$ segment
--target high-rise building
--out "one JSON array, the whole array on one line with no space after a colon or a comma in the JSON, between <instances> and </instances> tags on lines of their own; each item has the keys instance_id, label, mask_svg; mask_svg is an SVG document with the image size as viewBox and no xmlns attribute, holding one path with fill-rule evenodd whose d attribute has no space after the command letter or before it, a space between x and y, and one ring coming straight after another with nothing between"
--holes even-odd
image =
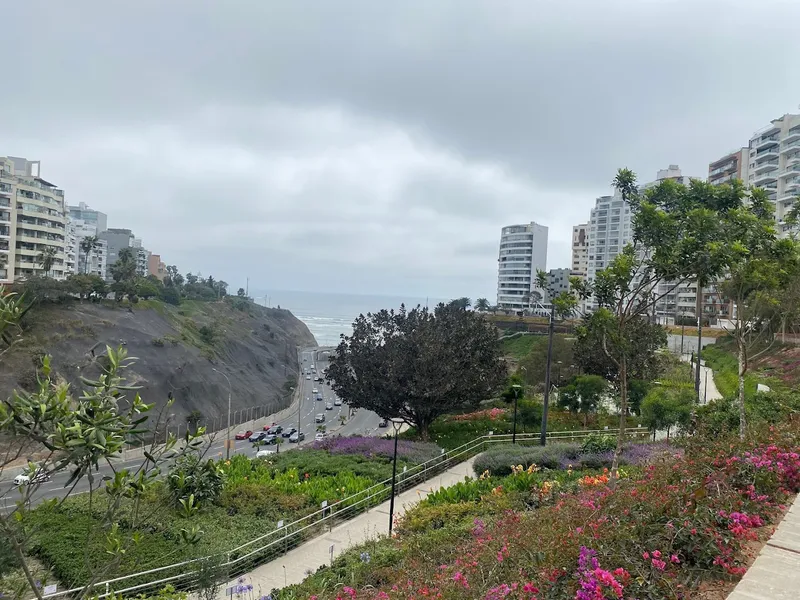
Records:
<instances>
[{"instance_id":1,"label":"high-rise building","mask_svg":"<svg viewBox=\"0 0 800 600\"><path fill-rule=\"evenodd\" d=\"M124 248L133 248L134 235L130 229L114 228L109 228L98 234L98 238L105 241L107 245L107 254L106 256L107 270L106 280L110 278L110 267L118 260L120 251ZM135 252L133 257L138 259Z\"/></svg>"},{"instance_id":2,"label":"high-rise building","mask_svg":"<svg viewBox=\"0 0 800 600\"><path fill-rule=\"evenodd\" d=\"M800 114L787 114L772 121L770 125L756 132L751 138L749 144L749 172L748 179L749 185L766 189L770 199L775 205L775 216L779 233L786 235L791 228L784 222L787 214L800 195Z\"/></svg>"},{"instance_id":3,"label":"high-rise building","mask_svg":"<svg viewBox=\"0 0 800 600\"><path fill-rule=\"evenodd\" d=\"M135 255L137 263L137 267L136 271L139 276L146 277L149 273L149 262L151 254L149 251L139 246L134 248Z\"/></svg>"},{"instance_id":4,"label":"high-rise building","mask_svg":"<svg viewBox=\"0 0 800 600\"><path fill-rule=\"evenodd\" d=\"M86 230L94 230L90 235L97 235L107 229L107 216L105 213L91 209L86 203L81 202L76 206L69 206L68 209L70 218L74 220L79 220L83 222Z\"/></svg>"},{"instance_id":5,"label":"high-rise building","mask_svg":"<svg viewBox=\"0 0 800 600\"><path fill-rule=\"evenodd\" d=\"M739 179L746 185L748 185L749 175L749 148L740 148L729 153L709 164L708 179L709 183L716 185L727 183L735 179Z\"/></svg>"},{"instance_id":6,"label":"high-rise building","mask_svg":"<svg viewBox=\"0 0 800 600\"><path fill-rule=\"evenodd\" d=\"M571 275L585 279L587 278L589 242L589 223L573 226L572 235L572 254Z\"/></svg>"},{"instance_id":7,"label":"high-rise building","mask_svg":"<svg viewBox=\"0 0 800 600\"><path fill-rule=\"evenodd\" d=\"M80 219L69 218L67 225L67 244L66 248L67 260L67 274L84 273L97 275L105 279L107 275L107 241L99 237L97 231L97 225L92 222L88 223ZM83 243L90 237L93 241L90 249L87 252L84 248L89 246Z\"/></svg>"},{"instance_id":8,"label":"high-rise building","mask_svg":"<svg viewBox=\"0 0 800 600\"><path fill-rule=\"evenodd\" d=\"M586 278L589 283L593 283L598 272L606 268L610 263L632 239L631 213L630 208L624 201L618 191L612 196L602 196L596 199L596 203L590 212L590 219L588 225L588 257L586 271ZM586 310L592 310L597 309L597 303L591 298L587 301Z\"/></svg>"},{"instance_id":9,"label":"high-rise building","mask_svg":"<svg viewBox=\"0 0 800 600\"><path fill-rule=\"evenodd\" d=\"M150 254L148 265L148 273L156 277L161 281L163 281L167 273L165 263L161 261L160 255L156 254Z\"/></svg>"},{"instance_id":10,"label":"high-rise building","mask_svg":"<svg viewBox=\"0 0 800 600\"><path fill-rule=\"evenodd\" d=\"M47 275L56 279L63 279L65 275L65 251L66 223L64 199L64 192L40 176L40 161L29 161L23 157L0 157L0 282L8 282L33 276ZM46 272L41 266L40 255L51 248L55 250L52 267Z\"/></svg>"},{"instance_id":11,"label":"high-rise building","mask_svg":"<svg viewBox=\"0 0 800 600\"><path fill-rule=\"evenodd\" d=\"M531 292L535 291L537 270L546 270L548 227L532 222L528 224L511 225L502 228L498 264L498 276L497 307L506 310L525 310L531 306ZM543 299L544 293L540 292Z\"/></svg>"}]
</instances>

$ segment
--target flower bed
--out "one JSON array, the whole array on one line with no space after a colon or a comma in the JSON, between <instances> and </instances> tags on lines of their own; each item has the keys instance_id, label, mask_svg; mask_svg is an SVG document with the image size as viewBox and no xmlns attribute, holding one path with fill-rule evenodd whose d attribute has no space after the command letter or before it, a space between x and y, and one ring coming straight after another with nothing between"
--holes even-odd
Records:
<instances>
[{"instance_id":1,"label":"flower bed","mask_svg":"<svg viewBox=\"0 0 800 600\"><path fill-rule=\"evenodd\" d=\"M682 452L656 453L640 467L629 467L614 491L608 486L608 473L515 468L507 478L486 477L432 494L403 517L394 539L376 540L345 554L300 585L275 594L276 599L401 599L431 597L444 599L508 599L689 598L709 582L735 582L746 569L745 547L759 537L761 527L777 519L790 495L800 489L800 426L789 422L776 428L761 428L742 443L734 436L695 437L686 441Z\"/></svg>"}]
</instances>

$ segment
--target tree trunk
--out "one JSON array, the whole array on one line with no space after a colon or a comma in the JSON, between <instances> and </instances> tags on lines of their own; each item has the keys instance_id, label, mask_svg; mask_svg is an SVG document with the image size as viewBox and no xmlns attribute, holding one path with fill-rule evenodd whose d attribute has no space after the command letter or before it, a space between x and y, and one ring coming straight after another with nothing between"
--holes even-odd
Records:
<instances>
[{"instance_id":1,"label":"tree trunk","mask_svg":"<svg viewBox=\"0 0 800 600\"><path fill-rule=\"evenodd\" d=\"M417 433L422 441L429 441L430 432L429 431L429 422L423 420L419 420L416 424Z\"/></svg>"},{"instance_id":2,"label":"tree trunk","mask_svg":"<svg viewBox=\"0 0 800 600\"><path fill-rule=\"evenodd\" d=\"M745 351L744 340L738 339L738 384L739 422L739 435L740 439L744 439L746 430L745 395L746 352Z\"/></svg>"},{"instance_id":3,"label":"tree trunk","mask_svg":"<svg viewBox=\"0 0 800 600\"><path fill-rule=\"evenodd\" d=\"M697 320L697 363L695 366L695 388L696 404L700 404L700 357L702 345L702 295L700 281L698 280L697 285L696 300L696 304L695 308Z\"/></svg>"},{"instance_id":4,"label":"tree trunk","mask_svg":"<svg viewBox=\"0 0 800 600\"><path fill-rule=\"evenodd\" d=\"M620 387L620 413L619 428L616 446L612 462L610 485L611 489L615 489L618 476L618 471L619 459L623 449L625 439L627 416L627 360L624 355L620 361L619 365Z\"/></svg>"}]
</instances>

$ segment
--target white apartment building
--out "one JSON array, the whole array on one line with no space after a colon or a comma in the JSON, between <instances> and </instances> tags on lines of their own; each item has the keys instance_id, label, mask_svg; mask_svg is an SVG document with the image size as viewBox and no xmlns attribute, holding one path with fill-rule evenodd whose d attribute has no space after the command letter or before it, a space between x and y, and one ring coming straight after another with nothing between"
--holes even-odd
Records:
<instances>
[{"instance_id":1,"label":"white apartment building","mask_svg":"<svg viewBox=\"0 0 800 600\"><path fill-rule=\"evenodd\" d=\"M529 309L531 303L531 294L535 289L537 270L546 270L548 227L532 222L528 224L511 225L502 228L498 264L498 278L497 305L500 309L517 311ZM544 298L544 292L540 291L541 297Z\"/></svg>"},{"instance_id":2,"label":"white apartment building","mask_svg":"<svg viewBox=\"0 0 800 600\"><path fill-rule=\"evenodd\" d=\"M96 238L98 231L97 221L87 222L82 219L69 218L67 225L67 244L66 249L68 274L75 273L84 273L97 275L105 279L107 274L107 241L99 238L95 240L91 249L86 253L80 244L87 238Z\"/></svg>"},{"instance_id":3,"label":"white apartment building","mask_svg":"<svg viewBox=\"0 0 800 600\"><path fill-rule=\"evenodd\" d=\"M748 185L749 177L749 148L745 147L730 152L709 164L708 177L708 182L714 185L718 185L729 182L735 179L739 179L746 185Z\"/></svg>"},{"instance_id":4,"label":"white apartment building","mask_svg":"<svg viewBox=\"0 0 800 600\"><path fill-rule=\"evenodd\" d=\"M612 196L602 196L596 199L596 203L590 212L590 219L588 225L588 257L586 271L586 278L589 283L593 283L598 272L606 268L610 263L632 239L630 207L624 202L618 191ZM589 311L597 309L597 303L591 298L586 301L585 310Z\"/></svg>"},{"instance_id":5,"label":"white apartment building","mask_svg":"<svg viewBox=\"0 0 800 600\"><path fill-rule=\"evenodd\" d=\"M56 279L62 279L66 276L65 265L66 261L65 248L66 224L64 192L40 177L40 162L9 156L0 158L0 282L7 282L32 276L47 275ZM48 273L43 270L39 258L40 253L48 248L55 248L54 264Z\"/></svg>"},{"instance_id":6,"label":"white apartment building","mask_svg":"<svg viewBox=\"0 0 800 600\"><path fill-rule=\"evenodd\" d=\"M572 237L572 255L571 272L572 276L579 277L583 279L587 278L589 247L589 223L573 226Z\"/></svg>"},{"instance_id":7,"label":"white apartment building","mask_svg":"<svg viewBox=\"0 0 800 600\"><path fill-rule=\"evenodd\" d=\"M779 233L786 235L790 229L784 220L795 201L800 197L800 114L787 114L772 121L770 125L756 132L751 138L749 144L749 170L748 181L749 185L765 189L769 195L770 200L775 203L775 216Z\"/></svg>"}]
</instances>

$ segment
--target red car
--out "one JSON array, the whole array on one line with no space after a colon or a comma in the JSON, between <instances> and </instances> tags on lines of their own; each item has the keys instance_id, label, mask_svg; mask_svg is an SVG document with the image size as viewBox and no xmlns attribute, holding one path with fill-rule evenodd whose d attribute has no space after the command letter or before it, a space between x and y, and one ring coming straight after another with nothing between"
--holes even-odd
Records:
<instances>
[{"instance_id":1,"label":"red car","mask_svg":"<svg viewBox=\"0 0 800 600\"><path fill-rule=\"evenodd\" d=\"M238 440L245 440L249 438L253 433L253 432L249 430L247 431L240 431L235 435L235 439Z\"/></svg>"},{"instance_id":2,"label":"red car","mask_svg":"<svg viewBox=\"0 0 800 600\"><path fill-rule=\"evenodd\" d=\"M281 427L276 425L277 424L273 422L271 425L264 425L263 427L263 431L270 431L270 429L277 426L279 429L283 429ZM270 433L280 433L280 431L277 432L273 431Z\"/></svg>"}]
</instances>

